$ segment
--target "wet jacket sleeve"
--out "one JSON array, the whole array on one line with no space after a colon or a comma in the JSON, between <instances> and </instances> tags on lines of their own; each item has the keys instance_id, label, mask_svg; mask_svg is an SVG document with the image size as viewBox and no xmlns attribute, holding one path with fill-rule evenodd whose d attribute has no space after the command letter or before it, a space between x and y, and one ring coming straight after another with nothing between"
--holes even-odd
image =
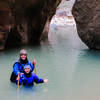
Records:
<instances>
[{"instance_id":1,"label":"wet jacket sleeve","mask_svg":"<svg viewBox=\"0 0 100 100\"><path fill-rule=\"evenodd\" d=\"M34 66L30 61L28 62L31 67L31 71L35 70L34 69Z\"/></svg>"},{"instance_id":2,"label":"wet jacket sleeve","mask_svg":"<svg viewBox=\"0 0 100 100\"><path fill-rule=\"evenodd\" d=\"M13 73L14 71L15 75L19 75L17 74L20 73L19 68L18 70L19 66L16 62L13 67Z\"/></svg>"},{"instance_id":3,"label":"wet jacket sleeve","mask_svg":"<svg viewBox=\"0 0 100 100\"><path fill-rule=\"evenodd\" d=\"M34 82L38 84L39 83L44 83L44 81L41 77L40 79L37 75L34 75Z\"/></svg>"}]
</instances>

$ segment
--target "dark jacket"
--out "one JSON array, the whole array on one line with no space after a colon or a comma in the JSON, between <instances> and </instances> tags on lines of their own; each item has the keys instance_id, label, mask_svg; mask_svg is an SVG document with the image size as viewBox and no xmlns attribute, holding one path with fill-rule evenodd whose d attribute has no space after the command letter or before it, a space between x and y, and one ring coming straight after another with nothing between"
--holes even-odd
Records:
<instances>
[{"instance_id":1,"label":"dark jacket","mask_svg":"<svg viewBox=\"0 0 100 100\"><path fill-rule=\"evenodd\" d=\"M30 76L26 76L25 73L22 75L20 75L19 84L22 85L23 84L25 86L33 86L35 81L36 84L40 83L44 83L43 79L39 78L38 76L33 73L30 74Z\"/></svg>"},{"instance_id":2,"label":"dark jacket","mask_svg":"<svg viewBox=\"0 0 100 100\"><path fill-rule=\"evenodd\" d=\"M31 73L34 69L34 65L29 61L25 64L22 64L18 61L14 63L13 67L13 71L10 78L11 82L16 82L16 78L18 74L19 73L23 73L24 71L24 66L26 65L30 65L31 69Z\"/></svg>"}]
</instances>

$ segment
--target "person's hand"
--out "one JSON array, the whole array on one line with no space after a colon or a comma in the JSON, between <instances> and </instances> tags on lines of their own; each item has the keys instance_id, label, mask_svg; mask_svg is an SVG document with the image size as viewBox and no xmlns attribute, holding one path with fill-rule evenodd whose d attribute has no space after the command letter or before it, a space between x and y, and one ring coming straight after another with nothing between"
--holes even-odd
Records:
<instances>
[{"instance_id":1,"label":"person's hand","mask_svg":"<svg viewBox=\"0 0 100 100\"><path fill-rule=\"evenodd\" d=\"M44 83L48 83L48 79L44 79Z\"/></svg>"},{"instance_id":2,"label":"person's hand","mask_svg":"<svg viewBox=\"0 0 100 100\"><path fill-rule=\"evenodd\" d=\"M25 73L21 73L18 75L23 75Z\"/></svg>"},{"instance_id":3,"label":"person's hand","mask_svg":"<svg viewBox=\"0 0 100 100\"><path fill-rule=\"evenodd\" d=\"M32 65L36 65L36 60L34 59L32 63L34 64Z\"/></svg>"},{"instance_id":4,"label":"person's hand","mask_svg":"<svg viewBox=\"0 0 100 100\"><path fill-rule=\"evenodd\" d=\"M20 78L21 77L17 77L16 80L18 81Z\"/></svg>"}]
</instances>

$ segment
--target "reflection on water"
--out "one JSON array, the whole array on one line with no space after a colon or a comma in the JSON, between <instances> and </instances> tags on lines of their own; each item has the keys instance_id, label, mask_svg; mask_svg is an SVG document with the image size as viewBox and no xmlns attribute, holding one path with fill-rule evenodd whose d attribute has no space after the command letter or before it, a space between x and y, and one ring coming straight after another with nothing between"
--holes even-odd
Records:
<instances>
[{"instance_id":1,"label":"reflection on water","mask_svg":"<svg viewBox=\"0 0 100 100\"><path fill-rule=\"evenodd\" d=\"M72 85L72 97L70 98L75 98L75 100L81 100L79 99L84 100L84 99L87 100L99 100L100 96L99 97L100 87L99 88L100 81L100 77L99 79L100 73L100 66L99 68L100 60L99 62L100 56L100 52L96 51L90 51L88 50L84 52L85 53L80 56L79 55L79 59L77 64L77 68L75 69Z\"/></svg>"}]
</instances>

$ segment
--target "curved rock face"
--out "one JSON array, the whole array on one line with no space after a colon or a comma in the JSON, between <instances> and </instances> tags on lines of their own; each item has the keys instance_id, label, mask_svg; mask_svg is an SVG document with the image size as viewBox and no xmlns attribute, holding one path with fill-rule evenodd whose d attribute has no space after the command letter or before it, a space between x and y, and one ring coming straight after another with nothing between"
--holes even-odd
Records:
<instances>
[{"instance_id":1,"label":"curved rock face","mask_svg":"<svg viewBox=\"0 0 100 100\"><path fill-rule=\"evenodd\" d=\"M24 44L33 44L40 43L41 39L43 40L45 36L46 39L48 35L47 36L48 32L49 28L46 26L49 26L48 23L50 24L51 19L52 17L55 13L56 9L58 5L61 1L62 0L23 0L25 1L19 0L12 0L12 2L10 4L10 8L12 16L12 21L11 26L12 26L8 35L7 41L6 42L6 46ZM48 29L44 29L47 28L48 28Z\"/></svg>"},{"instance_id":2,"label":"curved rock face","mask_svg":"<svg viewBox=\"0 0 100 100\"><path fill-rule=\"evenodd\" d=\"M75 20L76 20L77 28L78 33L83 42L90 48L93 49L100 49L100 0L76 0L76 1L73 7L73 12L72 10Z\"/></svg>"},{"instance_id":3,"label":"curved rock face","mask_svg":"<svg viewBox=\"0 0 100 100\"><path fill-rule=\"evenodd\" d=\"M2 41L5 43L1 45L4 46L10 46L24 44L33 44L40 43L40 41L47 38L48 36L49 26L52 16L55 14L57 6L58 6L61 1L62 0L23 0L3 0L5 1L0 1L1 6L3 6L5 8L4 6L7 5L7 10L9 7L9 13L5 12L6 13L2 15L6 15L6 16L3 21L3 16L1 19L2 14L1 13L0 16L0 20L2 20L2 23L0 22L0 29L2 25L1 25L3 23L11 29L9 29L7 28L7 33L5 41ZM4 40L2 39L3 37L1 33L0 34L0 41ZM5 19L8 18L7 21L7 23L5 23ZM8 16L8 15L10 15L10 20ZM6 29L4 26L2 27L5 29ZM1 28L0 30L1 32Z\"/></svg>"}]
</instances>

